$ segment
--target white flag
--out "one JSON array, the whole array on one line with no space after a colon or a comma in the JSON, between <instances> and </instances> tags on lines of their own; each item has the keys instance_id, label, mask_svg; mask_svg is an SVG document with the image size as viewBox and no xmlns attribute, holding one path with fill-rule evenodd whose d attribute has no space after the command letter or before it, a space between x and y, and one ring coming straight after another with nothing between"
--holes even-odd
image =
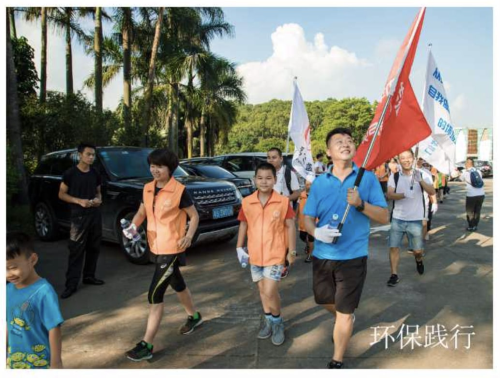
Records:
<instances>
[{"instance_id":1,"label":"white flag","mask_svg":"<svg viewBox=\"0 0 500 378\"><path fill-rule=\"evenodd\" d=\"M295 145L295 149L292 164L294 168L302 177L308 181L313 182L315 178L313 167L313 160L311 152L310 129L309 121L305 106L296 82L294 80L294 93L288 129L289 135L292 139Z\"/></svg>"},{"instance_id":2,"label":"white flag","mask_svg":"<svg viewBox=\"0 0 500 378\"><path fill-rule=\"evenodd\" d=\"M435 167L439 171L448 175L452 172L455 160L456 139L453 126L452 125L448 101L440 72L430 50L426 73L426 81L424 89L424 94L422 106L422 110L427 121L432 130L432 135L419 143L419 156Z\"/></svg>"}]
</instances>

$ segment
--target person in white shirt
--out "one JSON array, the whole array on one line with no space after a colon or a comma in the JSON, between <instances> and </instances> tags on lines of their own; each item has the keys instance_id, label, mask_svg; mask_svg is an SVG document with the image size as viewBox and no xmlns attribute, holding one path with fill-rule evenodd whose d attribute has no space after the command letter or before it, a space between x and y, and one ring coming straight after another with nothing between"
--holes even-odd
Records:
<instances>
[{"instance_id":1,"label":"person in white shirt","mask_svg":"<svg viewBox=\"0 0 500 378\"><path fill-rule=\"evenodd\" d=\"M424 240L429 240L429 236L428 231L430 231L430 227L429 227L432 217L438 210L437 197L436 195L430 195L424 191L425 207L426 213L423 222L423 234ZM420 157L417 162L417 167L421 172L425 181L428 182L434 182L433 177L431 172L424 166L425 160Z\"/></svg>"},{"instance_id":2,"label":"person in white shirt","mask_svg":"<svg viewBox=\"0 0 500 378\"><path fill-rule=\"evenodd\" d=\"M473 171L477 172L482 180L482 173L474 167L474 160L471 158L467 158L465 166L465 170L462 174L460 178L461 181L465 181L467 189L466 198L466 213L468 225L467 231L476 231L480 219L480 215L482 206L485 196L484 187L477 188L472 185L471 178L471 172Z\"/></svg>"},{"instance_id":3,"label":"person in white shirt","mask_svg":"<svg viewBox=\"0 0 500 378\"><path fill-rule=\"evenodd\" d=\"M295 204L300 195L300 187L298 179L295 173L283 163L283 159L282 152L279 148L275 147L269 149L267 153L267 162L271 164L275 167L277 174L277 178L274 190L280 194L288 197L291 203L293 203L295 209Z\"/></svg>"},{"instance_id":4,"label":"person in white shirt","mask_svg":"<svg viewBox=\"0 0 500 378\"><path fill-rule=\"evenodd\" d=\"M413 249L413 253L415 257L417 271L421 276L424 272L423 257L423 243L422 222L425 218L426 213L425 206L424 191L431 196L435 194L435 192L432 181L424 177L419 170L413 170L414 154L412 150L408 150L399 154L399 160L402 170L390 176L388 184L387 198L394 201L394 205L391 222L391 228L389 238L391 276L387 283L388 286L395 286L400 281L397 273L399 262L399 258L400 246L405 233L408 237L409 242Z\"/></svg>"},{"instance_id":5,"label":"person in white shirt","mask_svg":"<svg viewBox=\"0 0 500 378\"><path fill-rule=\"evenodd\" d=\"M316 156L316 160L317 160L314 164L314 170L316 175L319 175L325 172L326 168L323 162L324 155L322 153L318 153Z\"/></svg>"}]
</instances>

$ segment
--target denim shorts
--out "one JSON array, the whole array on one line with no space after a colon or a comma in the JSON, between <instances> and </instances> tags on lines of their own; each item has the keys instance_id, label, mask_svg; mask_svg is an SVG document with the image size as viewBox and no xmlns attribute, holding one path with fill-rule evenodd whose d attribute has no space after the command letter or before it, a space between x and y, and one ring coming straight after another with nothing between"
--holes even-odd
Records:
<instances>
[{"instance_id":1,"label":"denim shorts","mask_svg":"<svg viewBox=\"0 0 500 378\"><path fill-rule=\"evenodd\" d=\"M281 276L284 265L275 265L263 267L252 265L250 267L253 282L257 282L265 278L280 282Z\"/></svg>"},{"instance_id":2,"label":"denim shorts","mask_svg":"<svg viewBox=\"0 0 500 378\"><path fill-rule=\"evenodd\" d=\"M409 240L409 244L413 250L423 250L424 246L423 241L423 228L421 220L413 221L404 221L393 218L391 222L391 227L389 237L389 248L401 248L401 243L405 232Z\"/></svg>"}]
</instances>

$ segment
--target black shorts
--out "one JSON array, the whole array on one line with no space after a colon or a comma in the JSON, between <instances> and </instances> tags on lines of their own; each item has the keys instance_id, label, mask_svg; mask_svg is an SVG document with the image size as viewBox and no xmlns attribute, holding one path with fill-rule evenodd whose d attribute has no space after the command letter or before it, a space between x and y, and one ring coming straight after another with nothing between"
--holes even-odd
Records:
<instances>
[{"instance_id":1,"label":"black shorts","mask_svg":"<svg viewBox=\"0 0 500 378\"><path fill-rule=\"evenodd\" d=\"M314 242L314 237L309 234L305 231L299 231L299 235L300 239L304 242L306 242L306 239L309 242Z\"/></svg>"},{"instance_id":2,"label":"black shorts","mask_svg":"<svg viewBox=\"0 0 500 378\"><path fill-rule=\"evenodd\" d=\"M333 260L319 259L313 256L313 290L316 304L335 304L336 310L344 314L351 314L358 306L361 296L367 272L367 256L348 260Z\"/></svg>"},{"instance_id":3,"label":"black shorts","mask_svg":"<svg viewBox=\"0 0 500 378\"><path fill-rule=\"evenodd\" d=\"M180 263L179 258L180 253L174 255L162 255L160 259L157 260L154 275L149 289L148 300L150 304L154 304L163 303L164 295L169 285L177 292L185 291L186 285L179 269Z\"/></svg>"}]
</instances>

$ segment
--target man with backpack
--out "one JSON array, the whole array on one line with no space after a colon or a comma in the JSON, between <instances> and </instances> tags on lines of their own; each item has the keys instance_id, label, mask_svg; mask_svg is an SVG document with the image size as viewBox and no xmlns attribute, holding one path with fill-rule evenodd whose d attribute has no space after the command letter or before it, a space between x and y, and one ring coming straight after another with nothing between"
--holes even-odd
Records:
<instances>
[{"instance_id":1,"label":"man with backpack","mask_svg":"<svg viewBox=\"0 0 500 378\"><path fill-rule=\"evenodd\" d=\"M418 170L413 170L414 154L412 150L408 150L399 154L399 159L402 170L391 175L388 185L387 198L394 201L393 211L391 215L391 228L389 236L390 260L391 276L386 285L393 287L399 282L399 277L397 272L400 258L399 254L400 250L401 242L405 233L407 234L409 242L412 248L416 263L417 272L421 275L424 273L423 254L423 229L422 222L425 218L426 214L424 192L431 196L435 194L432 181Z\"/></svg>"},{"instance_id":2,"label":"man with backpack","mask_svg":"<svg viewBox=\"0 0 500 378\"><path fill-rule=\"evenodd\" d=\"M484 184L481 172L474 167L474 160L471 158L467 158L465 166L465 170L459 179L466 182L467 191L466 198L466 211L468 226L466 231L476 231L479 222L482 205L485 197Z\"/></svg>"}]
</instances>

